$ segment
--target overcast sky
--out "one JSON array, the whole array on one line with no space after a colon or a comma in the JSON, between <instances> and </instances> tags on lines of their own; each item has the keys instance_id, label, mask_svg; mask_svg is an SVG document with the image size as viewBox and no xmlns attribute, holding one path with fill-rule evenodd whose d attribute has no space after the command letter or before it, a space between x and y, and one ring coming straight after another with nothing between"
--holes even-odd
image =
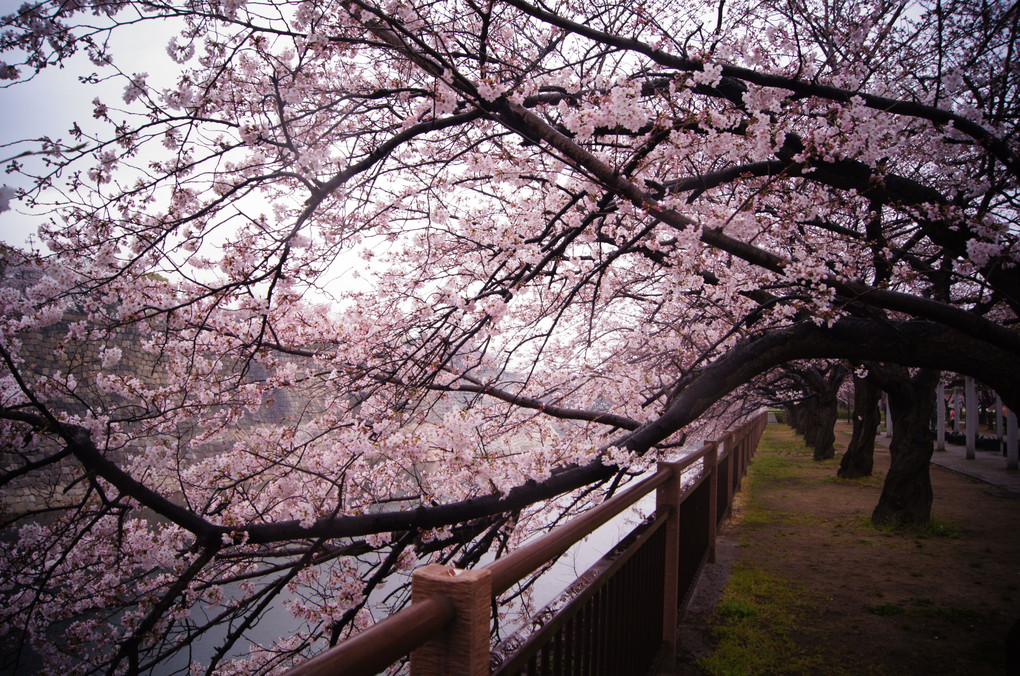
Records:
<instances>
[{"instance_id":1,"label":"overcast sky","mask_svg":"<svg viewBox=\"0 0 1020 676\"><path fill-rule=\"evenodd\" d=\"M8 145L23 139L36 139L45 136L70 140L69 131L76 120L83 129L95 128L92 116L92 101L98 97L114 105L123 105L122 96L125 84L122 80L90 85L82 85L77 78L96 71L96 67L81 53L74 56L63 69L47 68L31 81L0 88L0 158L5 166L9 160L31 146ZM114 60L126 73L149 72L148 84L161 89L173 82L176 66L167 55L165 49L171 33L168 27L148 22L117 31L111 41ZM22 204L14 202L12 211L0 212L0 240L13 244L23 244L39 223L39 218L26 213ZM0 175L0 185L28 187L20 176ZM0 14L6 15L15 10L21 3L8 0L0 0ZM7 61L14 61L8 57L0 57Z\"/></svg>"}]
</instances>

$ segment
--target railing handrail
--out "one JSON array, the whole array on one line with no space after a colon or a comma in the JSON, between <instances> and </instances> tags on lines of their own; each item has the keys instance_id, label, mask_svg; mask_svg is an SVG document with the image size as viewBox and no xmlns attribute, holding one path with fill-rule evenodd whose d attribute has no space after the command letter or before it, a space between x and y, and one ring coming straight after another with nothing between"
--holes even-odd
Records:
<instances>
[{"instance_id":1,"label":"railing handrail","mask_svg":"<svg viewBox=\"0 0 1020 676\"><path fill-rule=\"evenodd\" d=\"M492 591L495 596L505 591L524 577L549 561L561 555L583 538L606 523L663 484L673 476L674 469L663 467L654 474L610 499L528 544L509 553L484 567L492 573ZM681 471L705 455L712 448L712 443L706 443L693 454L681 460L675 470Z\"/></svg>"},{"instance_id":2,"label":"railing handrail","mask_svg":"<svg viewBox=\"0 0 1020 676\"><path fill-rule=\"evenodd\" d=\"M583 587L571 596L570 600L535 631L530 634L492 673L495 676L504 673L512 673L526 662L532 651L530 646L546 634L553 633L564 624L572 613L573 608L581 606L590 600L605 583L607 579L613 576L627 561L631 553L645 544L668 520L669 514L658 513L644 521L629 535L615 545L612 551L597 562L572 584L576 584L584 579ZM630 538L625 548L619 549Z\"/></svg>"},{"instance_id":3,"label":"railing handrail","mask_svg":"<svg viewBox=\"0 0 1020 676\"><path fill-rule=\"evenodd\" d=\"M491 574L491 595L494 599L536 569L564 553L577 542L674 477L675 473L680 472L712 453L717 461L724 459L734 450L736 440L742 441L764 413L760 413L745 423L728 431L719 439L704 443L698 450L667 466L661 466L655 473L595 508L480 569ZM336 675L342 668L344 676L370 676L379 672L441 633L456 618L456 611L450 599L442 595L434 595L422 601L417 601L330 649L288 671L286 676L317 676Z\"/></svg>"},{"instance_id":4,"label":"railing handrail","mask_svg":"<svg viewBox=\"0 0 1020 676\"><path fill-rule=\"evenodd\" d=\"M344 668L344 676L374 676L442 631L455 618L455 610L451 601L443 595L435 595L423 601L411 604L350 638L289 670L286 676L336 676L341 664Z\"/></svg>"}]
</instances>

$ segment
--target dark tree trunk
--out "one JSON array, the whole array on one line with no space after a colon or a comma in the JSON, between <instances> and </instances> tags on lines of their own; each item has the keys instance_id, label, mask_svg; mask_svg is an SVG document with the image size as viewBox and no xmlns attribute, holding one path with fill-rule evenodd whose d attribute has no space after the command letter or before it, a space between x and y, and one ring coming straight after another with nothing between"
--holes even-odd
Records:
<instances>
[{"instance_id":1,"label":"dark tree trunk","mask_svg":"<svg viewBox=\"0 0 1020 676\"><path fill-rule=\"evenodd\" d=\"M793 406L789 404L785 404L783 408L785 412L785 416L783 422L788 425L797 433L797 427L795 419L796 415Z\"/></svg>"},{"instance_id":2,"label":"dark tree trunk","mask_svg":"<svg viewBox=\"0 0 1020 676\"><path fill-rule=\"evenodd\" d=\"M879 404L882 389L871 379L858 377L855 373L854 377L854 408L852 437L845 452L842 457L837 475L843 478L856 478L872 475L873 468L875 439L880 421Z\"/></svg>"},{"instance_id":3,"label":"dark tree trunk","mask_svg":"<svg viewBox=\"0 0 1020 676\"><path fill-rule=\"evenodd\" d=\"M816 435L815 416L815 410L813 400L809 398L804 400L797 406L799 422L798 432L803 436L806 444L811 445Z\"/></svg>"},{"instance_id":4,"label":"dark tree trunk","mask_svg":"<svg viewBox=\"0 0 1020 676\"><path fill-rule=\"evenodd\" d=\"M838 415L838 390L847 370L840 364L828 364L823 367L812 365L799 367L787 366L784 370L787 374L787 378L795 383L795 387L803 392L804 397L795 403L786 404L790 426L798 433L803 436L805 444L813 449L814 460L825 460L833 457L835 453L834 444L835 437L834 428Z\"/></svg>"},{"instance_id":5,"label":"dark tree trunk","mask_svg":"<svg viewBox=\"0 0 1020 676\"><path fill-rule=\"evenodd\" d=\"M835 454L834 443L835 439L834 428L838 415L838 400L836 394L840 382L836 381L834 388L828 389L817 397L815 407L815 416L816 432L812 443L813 453L813 459L819 461L833 458Z\"/></svg>"},{"instance_id":6,"label":"dark tree trunk","mask_svg":"<svg viewBox=\"0 0 1020 676\"><path fill-rule=\"evenodd\" d=\"M821 433L819 418L819 411L818 402L813 398L805 402L804 438L805 442L809 447L814 448Z\"/></svg>"},{"instance_id":7,"label":"dark tree trunk","mask_svg":"<svg viewBox=\"0 0 1020 676\"><path fill-rule=\"evenodd\" d=\"M921 370L912 378L906 377L904 368L904 377L891 379L883 387L888 392L893 424L893 435L890 445L891 462L879 502L872 515L872 523L899 525L924 524L930 521L933 496L929 468L934 446L929 427L933 406L934 392L940 372L932 370Z\"/></svg>"},{"instance_id":8,"label":"dark tree trunk","mask_svg":"<svg viewBox=\"0 0 1020 676\"><path fill-rule=\"evenodd\" d=\"M788 418L788 422L797 434L805 435L805 422L807 417L804 402L787 405Z\"/></svg>"}]
</instances>

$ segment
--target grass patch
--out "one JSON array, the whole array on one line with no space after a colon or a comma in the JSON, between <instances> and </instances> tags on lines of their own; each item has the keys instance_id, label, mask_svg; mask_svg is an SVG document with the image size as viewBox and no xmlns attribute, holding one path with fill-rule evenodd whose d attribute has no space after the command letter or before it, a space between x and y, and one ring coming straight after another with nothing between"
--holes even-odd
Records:
<instances>
[{"instance_id":1,"label":"grass patch","mask_svg":"<svg viewBox=\"0 0 1020 676\"><path fill-rule=\"evenodd\" d=\"M774 513L758 508L749 507L745 509L741 516L741 520L745 525L754 526L773 524L777 522L778 518Z\"/></svg>"},{"instance_id":2,"label":"grass patch","mask_svg":"<svg viewBox=\"0 0 1020 676\"><path fill-rule=\"evenodd\" d=\"M832 483L841 486L849 486L868 489L881 488L884 482L884 476L874 474L869 476L854 478L843 478L835 475L826 477L822 480L827 483Z\"/></svg>"},{"instance_id":3,"label":"grass patch","mask_svg":"<svg viewBox=\"0 0 1020 676\"><path fill-rule=\"evenodd\" d=\"M867 518L862 519L861 525L883 534L891 536L899 535L910 536L920 539L935 538L944 538L957 539L961 537L961 531L957 526L933 515L928 523L924 524L898 525L875 525Z\"/></svg>"},{"instance_id":4,"label":"grass patch","mask_svg":"<svg viewBox=\"0 0 1020 676\"><path fill-rule=\"evenodd\" d=\"M772 489L784 482L798 482L802 480L803 470L811 461L810 456L804 457L803 445L790 428L770 428L759 443L758 450L748 469L745 479L746 497L741 505L740 519L745 525L753 526L774 524L780 520L779 516L756 498L763 490Z\"/></svg>"},{"instance_id":5,"label":"grass patch","mask_svg":"<svg viewBox=\"0 0 1020 676\"><path fill-rule=\"evenodd\" d=\"M1014 610L1002 610L1000 598L1020 598L1020 584L1010 568L1009 581L998 581L998 560L1013 540L988 541L961 516L958 523L935 517L925 525L904 527L876 526L869 520L883 480L881 476L849 480L835 478L836 461L814 462L809 448L787 428L769 426L748 471L735 520L740 547L761 547L751 552L740 551L727 588L713 618L707 622L715 631L713 653L696 664L705 674L780 674L842 676L862 674L929 673L961 674L1004 673L1004 656L1000 645L1003 622ZM837 572L845 549L846 559L874 579L864 590L849 581L843 584ZM962 573L975 593L970 597L958 597L954 592ZM868 560L896 562L883 568L868 564ZM942 512L951 514L955 504L951 500ZM876 459L887 463L888 455Z\"/></svg>"},{"instance_id":6,"label":"grass patch","mask_svg":"<svg viewBox=\"0 0 1020 676\"><path fill-rule=\"evenodd\" d=\"M967 608L954 607L949 609L935 608L927 608L922 611L926 617L944 619L955 625L972 625L980 623L985 620L985 615L979 611Z\"/></svg>"},{"instance_id":7,"label":"grass patch","mask_svg":"<svg viewBox=\"0 0 1020 676\"><path fill-rule=\"evenodd\" d=\"M719 604L717 608L717 612L721 618L732 619L730 618L741 619L751 617L757 614L757 607L752 603L745 599L724 599Z\"/></svg>"},{"instance_id":8,"label":"grass patch","mask_svg":"<svg viewBox=\"0 0 1020 676\"><path fill-rule=\"evenodd\" d=\"M799 476L798 469L798 464L794 458L773 454L759 454L753 461L750 467L749 474L752 489L765 486L773 486L776 481L793 479Z\"/></svg>"},{"instance_id":9,"label":"grass patch","mask_svg":"<svg viewBox=\"0 0 1020 676\"><path fill-rule=\"evenodd\" d=\"M805 654L791 636L811 605L807 592L791 581L774 576L754 566L736 564L733 569L730 580L717 610L716 635L718 642L712 655L699 661L698 665L708 674L733 675L775 673L810 673L817 664L817 657L812 654Z\"/></svg>"},{"instance_id":10,"label":"grass patch","mask_svg":"<svg viewBox=\"0 0 1020 676\"><path fill-rule=\"evenodd\" d=\"M958 527L950 523L933 516L927 525L920 530L924 535L932 537L943 537L956 539L962 537Z\"/></svg>"},{"instance_id":11,"label":"grass patch","mask_svg":"<svg viewBox=\"0 0 1020 676\"><path fill-rule=\"evenodd\" d=\"M888 616L904 614L906 609L896 604L880 604L865 607L867 611L876 615L883 616Z\"/></svg>"}]
</instances>

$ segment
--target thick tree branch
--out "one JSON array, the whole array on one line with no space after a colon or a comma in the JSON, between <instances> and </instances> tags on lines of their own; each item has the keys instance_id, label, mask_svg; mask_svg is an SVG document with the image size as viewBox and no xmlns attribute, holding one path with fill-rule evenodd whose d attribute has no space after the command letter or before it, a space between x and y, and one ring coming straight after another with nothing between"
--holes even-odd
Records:
<instances>
[{"instance_id":1,"label":"thick tree branch","mask_svg":"<svg viewBox=\"0 0 1020 676\"><path fill-rule=\"evenodd\" d=\"M855 97L862 100L867 107L887 113L923 119L938 125L950 125L973 138L1007 167L1014 176L1020 177L1020 159L1005 140L998 137L991 131L955 113L919 103L895 99L779 75L765 73L722 63L722 77L769 87L784 89L800 96L811 96L848 104ZM703 70L703 61L677 56L651 46L638 40L610 34L570 20L539 8L523 0L503 0L508 4L537 19L597 42L644 55L660 65L688 72Z\"/></svg>"},{"instance_id":2,"label":"thick tree branch","mask_svg":"<svg viewBox=\"0 0 1020 676\"><path fill-rule=\"evenodd\" d=\"M575 420L599 423L622 429L635 429L640 426L639 422L627 417L607 412L601 412L584 409L570 408L552 405L535 398L517 395L492 385L488 385L462 375L461 380L470 380L470 383L459 382L455 384L447 385L430 384L428 389L450 392L466 392L486 395L517 406L534 410L551 417L568 420Z\"/></svg>"}]
</instances>

